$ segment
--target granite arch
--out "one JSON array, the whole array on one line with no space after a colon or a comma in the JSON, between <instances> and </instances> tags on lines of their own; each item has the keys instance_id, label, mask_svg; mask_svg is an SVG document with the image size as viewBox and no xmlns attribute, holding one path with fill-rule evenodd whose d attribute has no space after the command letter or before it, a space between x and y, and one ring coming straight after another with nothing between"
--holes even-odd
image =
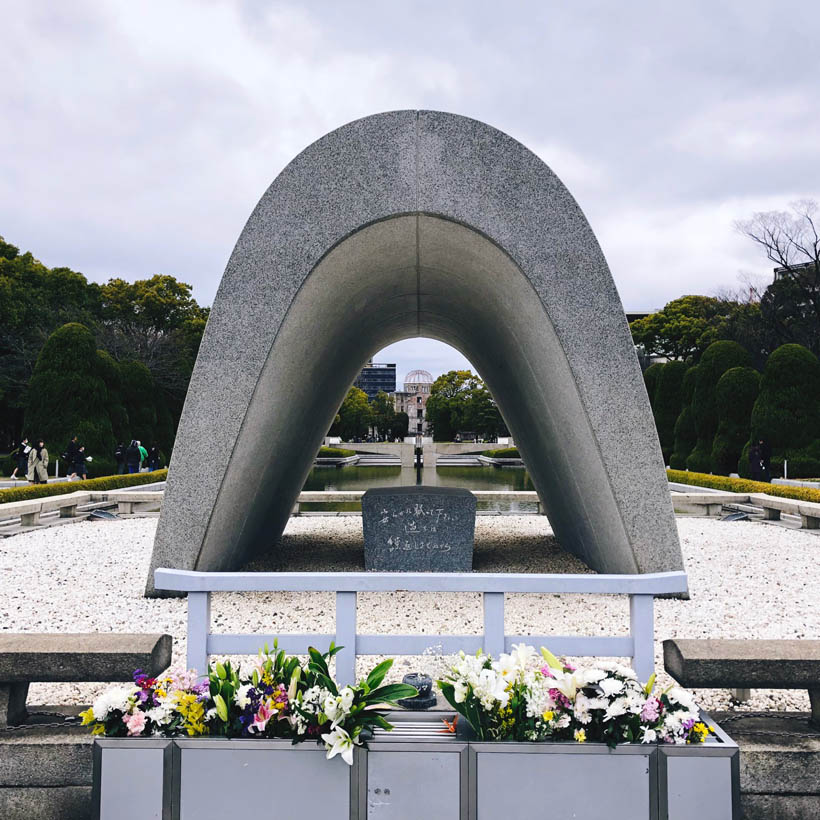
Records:
<instances>
[{"instance_id":1,"label":"granite arch","mask_svg":"<svg viewBox=\"0 0 820 820\"><path fill-rule=\"evenodd\" d=\"M482 122L441 112L401 111L370 116L331 132L298 155L273 182L250 217L231 256L211 312L181 418L151 565L206 570L234 569L281 534L315 454L341 400L365 359L387 343L411 336L430 336L458 347L474 363L498 399L561 544L598 571L619 573L680 570L682 558L657 435L620 300L598 242L576 202L549 168L519 142Z\"/></svg>"}]
</instances>

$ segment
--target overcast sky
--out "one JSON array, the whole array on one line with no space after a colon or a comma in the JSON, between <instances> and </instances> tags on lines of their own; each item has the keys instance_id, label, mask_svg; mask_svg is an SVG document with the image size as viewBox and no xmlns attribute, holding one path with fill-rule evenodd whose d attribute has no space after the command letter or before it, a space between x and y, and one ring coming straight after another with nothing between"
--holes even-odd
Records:
<instances>
[{"instance_id":1,"label":"overcast sky","mask_svg":"<svg viewBox=\"0 0 820 820\"><path fill-rule=\"evenodd\" d=\"M127 0L53 2L0 0L4 33L0 50L0 235L52 266L66 265L97 281L170 273L193 285L195 298L210 305L233 245L258 198L288 161L311 141L353 119L384 110L415 108L446 110L484 120L528 145L563 179L586 213L609 262L625 308L652 309L681 294L739 287L739 274L767 280L772 266L731 225L756 211L781 209L797 198L820 198L820 10L814 0L568 2L349 2L270 3L263 0ZM436 345L408 341L378 357L399 362L399 376L416 366L437 372L465 361Z\"/></svg>"}]
</instances>

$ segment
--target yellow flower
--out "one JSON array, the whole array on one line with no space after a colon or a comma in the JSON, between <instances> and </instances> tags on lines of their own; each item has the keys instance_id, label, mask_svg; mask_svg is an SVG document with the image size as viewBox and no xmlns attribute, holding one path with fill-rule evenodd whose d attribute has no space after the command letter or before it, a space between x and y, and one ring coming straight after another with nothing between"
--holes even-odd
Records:
<instances>
[{"instance_id":1,"label":"yellow flower","mask_svg":"<svg viewBox=\"0 0 820 820\"><path fill-rule=\"evenodd\" d=\"M95 720L92 707L82 712L78 715L82 718L82 725L86 726L94 722Z\"/></svg>"},{"instance_id":2,"label":"yellow flower","mask_svg":"<svg viewBox=\"0 0 820 820\"><path fill-rule=\"evenodd\" d=\"M553 720L554 716L554 712L549 710L545 711L542 715L542 719L546 722Z\"/></svg>"},{"instance_id":3,"label":"yellow flower","mask_svg":"<svg viewBox=\"0 0 820 820\"><path fill-rule=\"evenodd\" d=\"M92 732L92 736L101 735L105 734L105 728L104 724L98 724L93 727Z\"/></svg>"},{"instance_id":4,"label":"yellow flower","mask_svg":"<svg viewBox=\"0 0 820 820\"><path fill-rule=\"evenodd\" d=\"M696 736L699 742L704 743L711 732L713 731L703 723L699 722L694 725L692 729Z\"/></svg>"},{"instance_id":5,"label":"yellow flower","mask_svg":"<svg viewBox=\"0 0 820 820\"><path fill-rule=\"evenodd\" d=\"M586 740L586 733L584 729L575 730L574 735L575 740L579 743L584 743Z\"/></svg>"}]
</instances>

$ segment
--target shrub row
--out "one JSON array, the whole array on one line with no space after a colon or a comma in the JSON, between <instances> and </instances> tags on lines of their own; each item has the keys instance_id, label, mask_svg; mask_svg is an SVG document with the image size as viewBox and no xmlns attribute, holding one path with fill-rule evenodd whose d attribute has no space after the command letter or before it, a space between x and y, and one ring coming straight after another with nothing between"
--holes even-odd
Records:
<instances>
[{"instance_id":1,"label":"shrub row","mask_svg":"<svg viewBox=\"0 0 820 820\"><path fill-rule=\"evenodd\" d=\"M319 458L347 458L355 455L355 451L349 449L329 447L324 447L324 446L319 449L317 456Z\"/></svg>"},{"instance_id":2,"label":"shrub row","mask_svg":"<svg viewBox=\"0 0 820 820\"><path fill-rule=\"evenodd\" d=\"M516 458L521 458L518 449L514 447L509 447L507 448L503 448L492 450L483 451L482 455L489 458L507 459Z\"/></svg>"},{"instance_id":3,"label":"shrub row","mask_svg":"<svg viewBox=\"0 0 820 820\"><path fill-rule=\"evenodd\" d=\"M746 493L765 493L769 495L803 501L820 503L820 490L811 488L787 486L754 481L746 479L668 469L667 474L669 481L696 486L706 487L729 492Z\"/></svg>"},{"instance_id":4,"label":"shrub row","mask_svg":"<svg viewBox=\"0 0 820 820\"><path fill-rule=\"evenodd\" d=\"M6 503L71 493L78 491L102 491L111 490L163 481L167 478L167 468L153 472L107 476L83 481L66 482L32 485L0 490L0 503Z\"/></svg>"}]
</instances>

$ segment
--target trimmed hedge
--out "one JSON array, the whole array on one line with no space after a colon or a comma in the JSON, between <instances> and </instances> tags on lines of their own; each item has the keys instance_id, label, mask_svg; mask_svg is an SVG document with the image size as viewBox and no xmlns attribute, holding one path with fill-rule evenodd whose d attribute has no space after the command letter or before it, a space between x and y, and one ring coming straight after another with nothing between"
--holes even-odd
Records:
<instances>
[{"instance_id":1,"label":"trimmed hedge","mask_svg":"<svg viewBox=\"0 0 820 820\"><path fill-rule=\"evenodd\" d=\"M508 459L512 458L521 459L518 448L512 447L503 448L492 450L483 451L482 455L489 458Z\"/></svg>"},{"instance_id":2,"label":"trimmed hedge","mask_svg":"<svg viewBox=\"0 0 820 820\"><path fill-rule=\"evenodd\" d=\"M49 473L53 474L53 465L67 447L72 436L76 435L85 449L85 455L93 457L95 463L88 465L88 469L112 470L113 464L112 454L116 444L108 412L108 392L101 371L101 364L93 334L81 323L67 323L53 332L41 349L27 391L28 400L24 420L24 430L32 445L39 439L44 440L49 456Z\"/></svg>"},{"instance_id":3,"label":"trimmed hedge","mask_svg":"<svg viewBox=\"0 0 820 820\"><path fill-rule=\"evenodd\" d=\"M166 480L168 469L161 469L153 472L107 476L83 481L63 482L47 484L30 485L16 488L0 489L0 504L71 493L78 491L104 491L142 485Z\"/></svg>"},{"instance_id":4,"label":"trimmed hedge","mask_svg":"<svg viewBox=\"0 0 820 820\"><path fill-rule=\"evenodd\" d=\"M651 407L654 412L656 394L658 382L662 371L664 367L664 363L656 363L651 365L644 371L643 376L644 381Z\"/></svg>"},{"instance_id":5,"label":"trimmed hedge","mask_svg":"<svg viewBox=\"0 0 820 820\"><path fill-rule=\"evenodd\" d=\"M739 461L744 445L749 439L751 412L760 389L760 374L751 367L737 367L727 370L721 377L716 386L716 403L718 415L718 429L714 439L711 455L712 471L726 475L737 470Z\"/></svg>"},{"instance_id":6,"label":"trimmed hedge","mask_svg":"<svg viewBox=\"0 0 820 820\"><path fill-rule=\"evenodd\" d=\"M665 463L669 464L674 446L676 421L681 412L683 401L683 381L689 366L684 362L680 361L672 361L663 365L661 370L656 380L654 399L652 403L653 412Z\"/></svg>"},{"instance_id":7,"label":"trimmed hedge","mask_svg":"<svg viewBox=\"0 0 820 820\"><path fill-rule=\"evenodd\" d=\"M773 476L783 476L783 460L788 460L789 477L798 478L816 475L820 472L820 363L815 355L806 348L796 344L785 344L773 351L766 364L760 386L760 391L751 414L751 441L763 440L771 448L771 471ZM745 476L751 475L748 460L748 443L741 457L739 473Z\"/></svg>"},{"instance_id":8,"label":"trimmed hedge","mask_svg":"<svg viewBox=\"0 0 820 820\"><path fill-rule=\"evenodd\" d=\"M319 450L316 458L347 458L355 455L355 451L349 449L329 447L322 446Z\"/></svg>"},{"instance_id":9,"label":"trimmed hedge","mask_svg":"<svg viewBox=\"0 0 820 820\"><path fill-rule=\"evenodd\" d=\"M674 446L669 463L673 469L685 469L687 458L694 448L697 440L697 434L691 405L693 398L699 365L695 365L687 370L684 376L682 384L682 407L674 427Z\"/></svg>"},{"instance_id":10,"label":"trimmed hedge","mask_svg":"<svg viewBox=\"0 0 820 820\"><path fill-rule=\"evenodd\" d=\"M754 481L746 479L675 470L667 470L668 481L732 492L743 493L765 493L769 495L803 501L820 503L820 490L809 488L788 486Z\"/></svg>"},{"instance_id":11,"label":"trimmed hedge","mask_svg":"<svg viewBox=\"0 0 820 820\"><path fill-rule=\"evenodd\" d=\"M712 449L719 422L716 400L716 387L721 376L731 368L748 366L750 361L749 352L735 341L722 340L710 344L704 352L698 366L691 406L692 415L697 435L696 445L686 460L686 466L689 470L697 472L706 472L714 469L712 462Z\"/></svg>"}]
</instances>

